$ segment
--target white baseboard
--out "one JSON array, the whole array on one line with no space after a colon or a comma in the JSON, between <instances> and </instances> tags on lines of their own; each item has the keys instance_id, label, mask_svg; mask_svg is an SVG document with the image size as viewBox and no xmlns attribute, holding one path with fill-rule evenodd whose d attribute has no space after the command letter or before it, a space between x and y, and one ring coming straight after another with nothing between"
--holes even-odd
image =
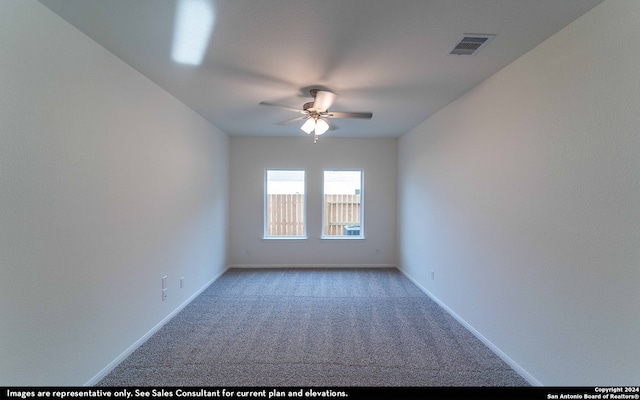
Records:
<instances>
[{"instance_id":1,"label":"white baseboard","mask_svg":"<svg viewBox=\"0 0 640 400\"><path fill-rule=\"evenodd\" d=\"M273 264L275 265L267 264L241 264L237 265L231 265L229 268L298 268L397 268L397 266L392 264Z\"/></svg>"},{"instance_id":2,"label":"white baseboard","mask_svg":"<svg viewBox=\"0 0 640 400\"><path fill-rule=\"evenodd\" d=\"M399 272L400 271L427 295L475 336L481 341L491 350L512 368L522 377L533 386L545 386L529 373L495 345L485 337L465 320L457 314L439 299L412 277L405 272L402 268L398 267Z\"/></svg>"},{"instance_id":3,"label":"white baseboard","mask_svg":"<svg viewBox=\"0 0 640 400\"><path fill-rule=\"evenodd\" d=\"M147 340L161 328L205 290L223 274L227 271L229 267L226 267L224 270L208 282L198 290L150 330L128 348L121 354L87 382L83 386L94 386L138 348Z\"/></svg>"}]
</instances>

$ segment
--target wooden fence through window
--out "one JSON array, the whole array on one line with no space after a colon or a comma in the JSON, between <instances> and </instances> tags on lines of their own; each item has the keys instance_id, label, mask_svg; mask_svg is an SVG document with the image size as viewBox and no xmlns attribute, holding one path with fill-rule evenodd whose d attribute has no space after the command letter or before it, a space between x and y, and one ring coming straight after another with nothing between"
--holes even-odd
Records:
<instances>
[{"instance_id":1,"label":"wooden fence through window","mask_svg":"<svg viewBox=\"0 0 640 400\"><path fill-rule=\"evenodd\" d=\"M267 197L267 236L304 236L304 194L269 194Z\"/></svg>"},{"instance_id":2,"label":"wooden fence through window","mask_svg":"<svg viewBox=\"0 0 640 400\"><path fill-rule=\"evenodd\" d=\"M304 194L268 194L267 199L267 236L304 236ZM325 194L324 205L323 234L330 236L340 236L348 234L344 227L360 226L361 195ZM355 234L360 234L358 229Z\"/></svg>"},{"instance_id":3,"label":"wooden fence through window","mask_svg":"<svg viewBox=\"0 0 640 400\"><path fill-rule=\"evenodd\" d=\"M360 195L342 194L325 195L324 202L324 221L323 234L329 236L340 236L348 234L344 227L356 226L360 227L360 218L361 214L360 209L361 206ZM359 235L360 231L357 228L357 232L351 231Z\"/></svg>"}]
</instances>

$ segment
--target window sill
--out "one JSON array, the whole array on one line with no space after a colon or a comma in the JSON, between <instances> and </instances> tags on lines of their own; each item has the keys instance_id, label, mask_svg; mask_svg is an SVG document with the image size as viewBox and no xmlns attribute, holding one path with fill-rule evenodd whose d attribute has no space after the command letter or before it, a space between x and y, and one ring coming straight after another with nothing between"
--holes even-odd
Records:
<instances>
[{"instance_id":1,"label":"window sill","mask_svg":"<svg viewBox=\"0 0 640 400\"><path fill-rule=\"evenodd\" d=\"M262 241L267 242L282 241L291 242L304 242L308 241L308 239L305 235L304 237L300 236L277 236L273 237L264 237L263 236Z\"/></svg>"},{"instance_id":2,"label":"window sill","mask_svg":"<svg viewBox=\"0 0 640 400\"><path fill-rule=\"evenodd\" d=\"M365 236L350 236L347 235L343 236L321 236L321 240L359 240L363 241L365 240Z\"/></svg>"}]
</instances>

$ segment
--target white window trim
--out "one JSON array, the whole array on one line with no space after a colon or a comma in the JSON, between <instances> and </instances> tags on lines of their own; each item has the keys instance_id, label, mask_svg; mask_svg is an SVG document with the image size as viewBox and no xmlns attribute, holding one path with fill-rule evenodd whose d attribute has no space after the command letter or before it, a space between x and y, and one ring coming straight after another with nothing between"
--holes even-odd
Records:
<instances>
[{"instance_id":1,"label":"white window trim","mask_svg":"<svg viewBox=\"0 0 640 400\"><path fill-rule=\"evenodd\" d=\"M263 187L263 241L303 241L308 239L307 234L307 227L308 223L307 212L308 205L307 200L307 172L305 168L264 168ZM268 223L267 216L267 200L268 196L267 191L267 187L268 171L304 171L304 204L303 219L304 217L303 232L304 232L302 236L269 236L267 233L267 227Z\"/></svg>"},{"instance_id":2,"label":"white window trim","mask_svg":"<svg viewBox=\"0 0 640 400\"><path fill-rule=\"evenodd\" d=\"M365 240L364 207L365 203L364 177L364 169L360 168L325 168L322 173L322 214L320 231L321 230L320 238L323 240ZM360 187L360 199L361 203L360 208L360 235L356 236L350 236L346 235L340 236L332 236L324 234L324 212L325 184L324 179L326 171L359 171L361 180Z\"/></svg>"}]
</instances>

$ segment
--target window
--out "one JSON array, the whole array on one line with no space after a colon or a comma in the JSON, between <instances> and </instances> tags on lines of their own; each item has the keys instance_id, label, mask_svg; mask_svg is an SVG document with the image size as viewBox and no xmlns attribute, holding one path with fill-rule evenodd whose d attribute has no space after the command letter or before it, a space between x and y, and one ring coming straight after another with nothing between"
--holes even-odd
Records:
<instances>
[{"instance_id":1,"label":"window","mask_svg":"<svg viewBox=\"0 0 640 400\"><path fill-rule=\"evenodd\" d=\"M306 218L305 171L297 169L267 169L265 173L264 231L264 238L306 238Z\"/></svg>"},{"instance_id":2,"label":"window","mask_svg":"<svg viewBox=\"0 0 640 400\"><path fill-rule=\"evenodd\" d=\"M363 211L363 174L362 170L325 170L323 178L323 238L360 239L364 238Z\"/></svg>"}]
</instances>

